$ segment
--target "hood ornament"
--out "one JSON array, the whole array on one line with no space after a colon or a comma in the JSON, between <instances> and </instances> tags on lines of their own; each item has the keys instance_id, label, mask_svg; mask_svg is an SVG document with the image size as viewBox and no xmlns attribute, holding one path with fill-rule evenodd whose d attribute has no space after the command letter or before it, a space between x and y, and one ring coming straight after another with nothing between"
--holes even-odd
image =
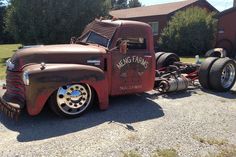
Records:
<instances>
[{"instance_id":1,"label":"hood ornament","mask_svg":"<svg viewBox=\"0 0 236 157\"><path fill-rule=\"evenodd\" d=\"M41 68L39 69L44 70L46 68L46 64L43 62L39 65L41 65Z\"/></svg>"}]
</instances>

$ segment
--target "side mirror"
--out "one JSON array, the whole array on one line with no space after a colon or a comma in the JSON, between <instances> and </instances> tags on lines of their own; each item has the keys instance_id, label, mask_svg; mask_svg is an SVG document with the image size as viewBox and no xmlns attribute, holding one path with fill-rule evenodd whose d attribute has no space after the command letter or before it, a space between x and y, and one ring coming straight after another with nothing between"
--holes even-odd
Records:
<instances>
[{"instance_id":1,"label":"side mirror","mask_svg":"<svg viewBox=\"0 0 236 157\"><path fill-rule=\"evenodd\" d=\"M126 54L128 49L127 46L127 40L126 42L125 40L121 42L119 46L119 49L120 53L125 54Z\"/></svg>"}]
</instances>

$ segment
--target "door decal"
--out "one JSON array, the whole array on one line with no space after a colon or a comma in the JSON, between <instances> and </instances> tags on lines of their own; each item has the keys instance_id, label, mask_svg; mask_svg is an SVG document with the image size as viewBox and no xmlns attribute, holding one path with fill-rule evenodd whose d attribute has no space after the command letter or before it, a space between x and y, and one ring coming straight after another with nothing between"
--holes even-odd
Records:
<instances>
[{"instance_id":1,"label":"door decal","mask_svg":"<svg viewBox=\"0 0 236 157\"><path fill-rule=\"evenodd\" d=\"M120 90L123 91L135 89L139 89L143 88L142 83L142 77L145 72L148 69L149 65L149 61L144 58L139 56L135 56L135 55L133 56L127 56L119 60L117 64L116 63L116 67L119 72L120 79L121 83Z\"/></svg>"},{"instance_id":2,"label":"door decal","mask_svg":"<svg viewBox=\"0 0 236 157\"><path fill-rule=\"evenodd\" d=\"M142 57L136 56L131 56L133 57L127 56L129 57L126 57L120 60L117 65L116 65L119 70L120 70L128 64L134 63L141 64L139 65L143 66L144 69L147 69L148 67L149 62Z\"/></svg>"}]
</instances>

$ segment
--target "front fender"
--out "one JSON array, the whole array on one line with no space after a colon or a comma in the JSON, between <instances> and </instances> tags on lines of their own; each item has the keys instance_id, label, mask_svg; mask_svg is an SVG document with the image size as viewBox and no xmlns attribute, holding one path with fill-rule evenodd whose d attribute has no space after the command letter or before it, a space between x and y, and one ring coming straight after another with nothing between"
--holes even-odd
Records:
<instances>
[{"instance_id":1,"label":"front fender","mask_svg":"<svg viewBox=\"0 0 236 157\"><path fill-rule=\"evenodd\" d=\"M36 115L40 113L43 107L48 99L52 94L55 90L64 85L72 84L77 83L86 83L93 87L97 93L99 100L101 109L106 109L108 106L108 85L106 77L104 72L100 69L96 67L84 65L72 64L47 64L44 70L39 63L35 65L31 65L24 68L22 72L27 72L29 77L29 85L26 86L26 99L27 109L30 115Z\"/></svg>"}]
</instances>

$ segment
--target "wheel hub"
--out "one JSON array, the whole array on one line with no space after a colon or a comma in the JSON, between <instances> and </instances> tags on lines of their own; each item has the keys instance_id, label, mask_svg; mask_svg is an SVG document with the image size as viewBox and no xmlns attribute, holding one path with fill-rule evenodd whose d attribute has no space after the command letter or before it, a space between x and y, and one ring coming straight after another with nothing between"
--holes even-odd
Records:
<instances>
[{"instance_id":1,"label":"wheel hub","mask_svg":"<svg viewBox=\"0 0 236 157\"><path fill-rule=\"evenodd\" d=\"M72 101L78 101L81 96L82 96L80 91L76 90L75 90L70 93L71 95L70 96Z\"/></svg>"},{"instance_id":2,"label":"wheel hub","mask_svg":"<svg viewBox=\"0 0 236 157\"><path fill-rule=\"evenodd\" d=\"M230 64L226 65L222 72L221 79L221 83L224 88L227 88L231 86L234 81L235 75L236 71L235 73L235 68L233 64Z\"/></svg>"},{"instance_id":3,"label":"wheel hub","mask_svg":"<svg viewBox=\"0 0 236 157\"><path fill-rule=\"evenodd\" d=\"M62 111L67 114L74 115L79 113L83 111L87 107L91 100L91 91L88 85L84 86L85 85L76 84L74 85L64 86L59 88L58 90L57 97L57 101L58 105L61 110Z\"/></svg>"}]
</instances>

